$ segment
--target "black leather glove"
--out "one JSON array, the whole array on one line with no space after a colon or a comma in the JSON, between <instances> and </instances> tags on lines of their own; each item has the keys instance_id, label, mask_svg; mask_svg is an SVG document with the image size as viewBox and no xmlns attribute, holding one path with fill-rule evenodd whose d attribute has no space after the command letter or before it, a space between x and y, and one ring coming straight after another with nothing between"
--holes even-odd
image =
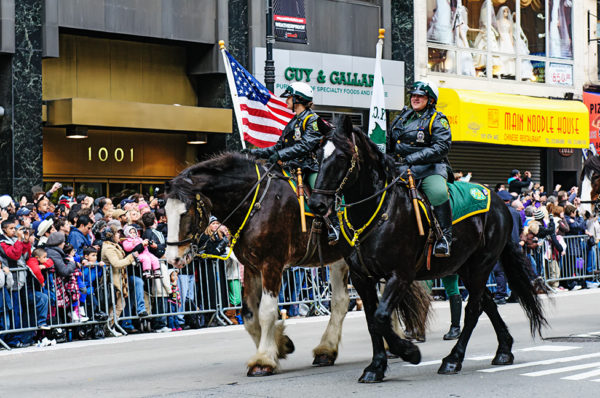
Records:
<instances>
[{"instance_id":1,"label":"black leather glove","mask_svg":"<svg viewBox=\"0 0 600 398\"><path fill-rule=\"evenodd\" d=\"M268 161L271 164L275 164L279 159L280 161L280 157L277 151L276 151L271 155L269 156Z\"/></svg>"},{"instance_id":2,"label":"black leather glove","mask_svg":"<svg viewBox=\"0 0 600 398\"><path fill-rule=\"evenodd\" d=\"M252 150L248 148L244 148L239 152L242 154L251 154L252 152Z\"/></svg>"}]
</instances>

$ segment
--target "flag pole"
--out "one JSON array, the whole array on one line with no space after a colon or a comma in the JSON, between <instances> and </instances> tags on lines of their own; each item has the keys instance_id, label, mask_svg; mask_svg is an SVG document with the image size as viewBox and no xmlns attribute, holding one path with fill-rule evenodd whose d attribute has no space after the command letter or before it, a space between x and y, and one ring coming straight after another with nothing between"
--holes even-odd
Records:
<instances>
[{"instance_id":1,"label":"flag pole","mask_svg":"<svg viewBox=\"0 0 600 398\"><path fill-rule=\"evenodd\" d=\"M226 53L225 44L223 40L219 40L219 45L220 51L223 57L224 64L233 104L234 112L236 119L238 130L240 137L242 148L246 149L246 144L244 139L244 135L242 127L243 126L241 114L241 109L237 92L235 82L229 61Z\"/></svg>"},{"instance_id":2,"label":"flag pole","mask_svg":"<svg viewBox=\"0 0 600 398\"><path fill-rule=\"evenodd\" d=\"M385 93L383 83L381 68L381 62L383 50L383 45L385 29L381 28L378 32L378 41L376 47L375 67L370 109L368 135L383 153L385 153L386 147L386 141L387 119L385 103Z\"/></svg>"}]
</instances>

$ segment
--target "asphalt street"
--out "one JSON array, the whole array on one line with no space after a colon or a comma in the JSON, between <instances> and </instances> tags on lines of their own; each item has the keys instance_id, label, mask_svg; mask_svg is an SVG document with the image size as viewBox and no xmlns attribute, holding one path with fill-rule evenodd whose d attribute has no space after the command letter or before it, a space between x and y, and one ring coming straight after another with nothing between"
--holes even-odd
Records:
<instances>
[{"instance_id":1,"label":"asphalt street","mask_svg":"<svg viewBox=\"0 0 600 398\"><path fill-rule=\"evenodd\" d=\"M0 351L0 397L81 397L85 396L136 397L170 396L177 397L307 397L392 396L415 397L518 397L537 396L598 397L600 388L600 289L555 294L553 301L545 300L550 327L544 334L545 340L531 337L525 315L518 304L506 304L499 309L515 340L514 350L515 365L497 368L490 363L496 349L496 338L488 318L482 316L471 340L462 372L458 375L442 376L436 373L441 359L449 352L454 342L443 341L442 336L449 327L449 311L447 302L434 302L434 312L426 343L419 344L424 362L415 366L406 364L398 359L391 360L384 383L372 385L358 384L357 379L370 361L371 345L362 312L351 312L345 322L339 357L335 366L326 368L312 368L312 349L318 342L327 321L326 317L288 320L286 329L296 346L296 352L283 362L280 374L265 378L246 378L245 362L254 353L254 346L242 326L223 327L163 334L150 334L64 344L52 347Z\"/></svg>"}]
</instances>

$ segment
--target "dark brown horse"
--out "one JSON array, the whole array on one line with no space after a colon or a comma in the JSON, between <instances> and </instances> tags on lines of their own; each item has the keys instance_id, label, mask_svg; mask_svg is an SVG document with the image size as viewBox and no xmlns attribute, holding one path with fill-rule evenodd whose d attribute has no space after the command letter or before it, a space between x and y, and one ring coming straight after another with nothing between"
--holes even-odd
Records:
<instances>
[{"instance_id":1,"label":"dark brown horse","mask_svg":"<svg viewBox=\"0 0 600 398\"><path fill-rule=\"evenodd\" d=\"M201 228L201 217L211 213L225 222L232 232L238 231L233 252L244 266L243 315L245 326L257 347L257 352L248 362L248 376L263 376L273 374L279 364L279 360L294 350L293 342L285 335L283 321L278 322L277 302L284 268L298 264L307 252L309 233L301 233L298 200L287 179L282 175L278 166L264 178L266 170L253 160L236 153L225 153L188 168L167 184L168 249L167 260L177 266L190 259L191 245ZM320 237L324 264L331 264L331 279L332 291L331 318L319 345L313 351L316 365L332 365L337 356L342 324L348 308L348 269L339 251L327 244L327 233L322 233ZM422 329L429 301L417 284L410 289L408 304L401 309L405 322ZM313 255L302 266L320 266L318 255Z\"/></svg>"},{"instance_id":2,"label":"dark brown horse","mask_svg":"<svg viewBox=\"0 0 600 398\"><path fill-rule=\"evenodd\" d=\"M600 193L600 156L596 155L594 156L590 156L584 163L580 179L580 188L579 192L581 200L581 206L582 214L588 211L592 214L596 213L597 215L600 205L599 201Z\"/></svg>"},{"instance_id":3,"label":"dark brown horse","mask_svg":"<svg viewBox=\"0 0 600 398\"><path fill-rule=\"evenodd\" d=\"M510 214L506 206L496 194L492 194L489 212L475 215L455 224L451 258L432 258L430 271L424 264L426 238L418 235L414 210L405 185L400 182L394 184L394 159L381 153L375 144L358 129L354 129L349 118L345 118L335 132L329 136L320 154L321 167L309 205L318 214L326 214L343 193L346 203L350 204L372 198L347 209L348 222L344 222L342 226L352 239L349 223L355 230L369 224L353 247L344 238L339 245L349 266L353 283L362 299L373 346L373 359L360 378L360 382L377 382L383 380L387 364L383 341L387 341L391 351L406 357L417 356L418 350L413 344L397 336L390 327L390 310L403 301L408 286L415 280L428 280L458 273L469 292L463 330L457 343L438 370L439 374L450 374L460 371L469 339L482 312L487 314L497 334L499 344L492 365L507 365L513 363L512 345L513 340L499 313L486 284L493 266L500 259L513 293L517 296L529 319L532 333L541 333L541 328L546 322L535 288L530 283L531 266L523 252L510 239L512 223ZM380 301L377 296L376 283L382 278L388 281Z\"/></svg>"}]
</instances>

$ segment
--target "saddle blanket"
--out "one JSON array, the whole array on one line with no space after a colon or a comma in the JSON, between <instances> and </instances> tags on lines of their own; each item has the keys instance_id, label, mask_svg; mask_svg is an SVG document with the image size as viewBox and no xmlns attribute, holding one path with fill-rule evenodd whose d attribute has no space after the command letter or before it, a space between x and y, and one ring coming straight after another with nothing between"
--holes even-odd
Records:
<instances>
[{"instance_id":1,"label":"saddle blanket","mask_svg":"<svg viewBox=\"0 0 600 398\"><path fill-rule=\"evenodd\" d=\"M471 216L489 211L491 200L490 190L483 185L458 181L447 184L452 212L453 225ZM425 205L421 202L420 203L425 213L428 222L430 222L428 213L425 209Z\"/></svg>"}]
</instances>

